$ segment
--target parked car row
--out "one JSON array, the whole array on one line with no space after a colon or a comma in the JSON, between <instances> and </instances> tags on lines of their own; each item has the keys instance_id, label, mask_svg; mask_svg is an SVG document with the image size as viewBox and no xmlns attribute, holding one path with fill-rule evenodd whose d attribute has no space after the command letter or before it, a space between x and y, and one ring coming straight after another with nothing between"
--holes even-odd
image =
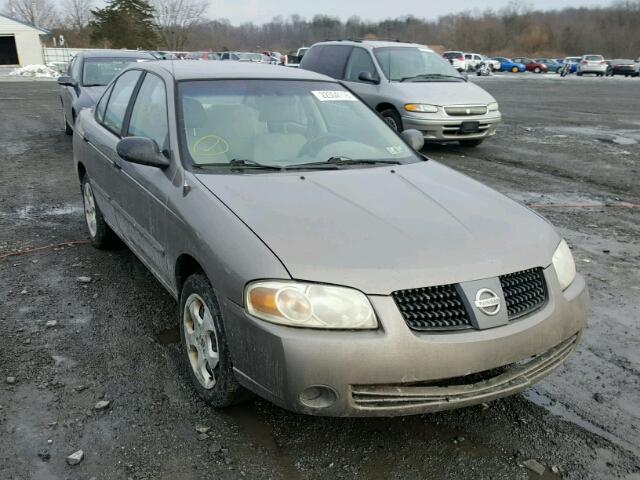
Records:
<instances>
[{"instance_id":1,"label":"parked car row","mask_svg":"<svg viewBox=\"0 0 640 480\"><path fill-rule=\"evenodd\" d=\"M467 53L460 51L445 51L442 56L446 59L460 72L476 71L482 63L487 65L491 71L518 73L526 71L536 73L560 73L565 65L569 65L567 73L574 73L580 76L587 74L593 74L597 76L613 75L640 76L640 59L636 60L625 59L607 60L601 55L588 55L569 57L562 59L547 58L515 57L511 58L503 57L488 57L475 53Z\"/></svg>"}]
</instances>

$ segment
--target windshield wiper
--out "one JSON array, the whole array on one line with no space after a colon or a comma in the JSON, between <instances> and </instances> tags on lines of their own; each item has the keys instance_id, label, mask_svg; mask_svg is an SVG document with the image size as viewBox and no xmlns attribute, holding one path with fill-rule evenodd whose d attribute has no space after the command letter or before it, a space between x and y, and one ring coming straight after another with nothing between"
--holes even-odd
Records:
<instances>
[{"instance_id":1,"label":"windshield wiper","mask_svg":"<svg viewBox=\"0 0 640 480\"><path fill-rule=\"evenodd\" d=\"M431 73L421 74L413 76L404 77L398 80L400 82L404 82L409 80L420 79L444 78L450 78L458 80L463 80L464 82L464 77L443 74Z\"/></svg>"},{"instance_id":2,"label":"windshield wiper","mask_svg":"<svg viewBox=\"0 0 640 480\"><path fill-rule=\"evenodd\" d=\"M244 168L259 169L276 171L280 171L286 168L274 165L262 164L251 160L241 159L233 159L229 162L205 163L194 164L194 166L199 168L206 167L225 167Z\"/></svg>"},{"instance_id":3,"label":"windshield wiper","mask_svg":"<svg viewBox=\"0 0 640 480\"><path fill-rule=\"evenodd\" d=\"M386 160L382 159L378 160L366 159L353 159L343 156L332 156L325 161L319 162L314 162L292 165L287 167L287 169L293 168L322 167L331 167L343 165L364 165L387 164L391 164L396 165L401 163L395 160Z\"/></svg>"}]
</instances>

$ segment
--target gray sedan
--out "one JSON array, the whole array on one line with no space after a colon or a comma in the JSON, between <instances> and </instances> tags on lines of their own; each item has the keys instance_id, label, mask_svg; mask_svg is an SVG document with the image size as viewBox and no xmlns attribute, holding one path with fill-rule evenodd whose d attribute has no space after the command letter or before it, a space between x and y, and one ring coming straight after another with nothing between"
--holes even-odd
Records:
<instances>
[{"instance_id":1,"label":"gray sedan","mask_svg":"<svg viewBox=\"0 0 640 480\"><path fill-rule=\"evenodd\" d=\"M95 247L106 248L120 237L179 302L178 323L186 372L198 394L214 407L225 407L257 394L285 408L310 414L334 416L393 416L462 407L520 392L557 368L574 349L586 322L588 299L584 279L577 273L569 247L546 220L485 186L420 155L422 134L410 130L399 134L340 83L314 72L251 63L178 61L141 63L130 66L112 82L94 109L80 111L73 146L89 235Z\"/></svg>"},{"instance_id":2,"label":"gray sedan","mask_svg":"<svg viewBox=\"0 0 640 480\"><path fill-rule=\"evenodd\" d=\"M81 109L94 106L96 102L110 81L127 66L132 62L153 60L157 58L150 53L139 51L106 50L82 52L73 57L70 63L66 74L58 78L58 83L61 87L60 92L60 99L63 109L63 123L66 134L72 135L76 118Z\"/></svg>"}]
</instances>

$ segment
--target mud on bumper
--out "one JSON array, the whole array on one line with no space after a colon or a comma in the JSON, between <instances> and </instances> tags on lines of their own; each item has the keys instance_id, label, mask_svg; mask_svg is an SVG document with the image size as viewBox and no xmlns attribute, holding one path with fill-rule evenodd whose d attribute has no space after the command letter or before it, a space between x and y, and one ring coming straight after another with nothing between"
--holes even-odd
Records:
<instances>
[{"instance_id":1,"label":"mud on bumper","mask_svg":"<svg viewBox=\"0 0 640 480\"><path fill-rule=\"evenodd\" d=\"M423 384L369 385L351 385L351 401L354 409L365 414L390 416L394 415L430 412L460 408L518 393L530 387L547 375L564 362L577 345L580 334L576 334L548 351L512 365L467 376Z\"/></svg>"}]
</instances>

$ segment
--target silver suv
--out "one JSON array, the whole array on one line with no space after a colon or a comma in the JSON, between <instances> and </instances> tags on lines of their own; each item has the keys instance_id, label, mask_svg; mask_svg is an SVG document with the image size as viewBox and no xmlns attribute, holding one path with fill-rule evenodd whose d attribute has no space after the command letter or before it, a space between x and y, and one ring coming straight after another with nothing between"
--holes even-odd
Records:
<instances>
[{"instance_id":1,"label":"silver suv","mask_svg":"<svg viewBox=\"0 0 640 480\"><path fill-rule=\"evenodd\" d=\"M466 146L477 146L486 138L495 134L497 126L501 120L498 103L491 95L478 86L470 82L444 59L427 47L417 44L376 41L331 41L314 44L301 61L300 67L330 76L341 81L371 107L384 117L395 130L416 129L422 132L426 141L437 142L458 142Z\"/></svg>"}]
</instances>

